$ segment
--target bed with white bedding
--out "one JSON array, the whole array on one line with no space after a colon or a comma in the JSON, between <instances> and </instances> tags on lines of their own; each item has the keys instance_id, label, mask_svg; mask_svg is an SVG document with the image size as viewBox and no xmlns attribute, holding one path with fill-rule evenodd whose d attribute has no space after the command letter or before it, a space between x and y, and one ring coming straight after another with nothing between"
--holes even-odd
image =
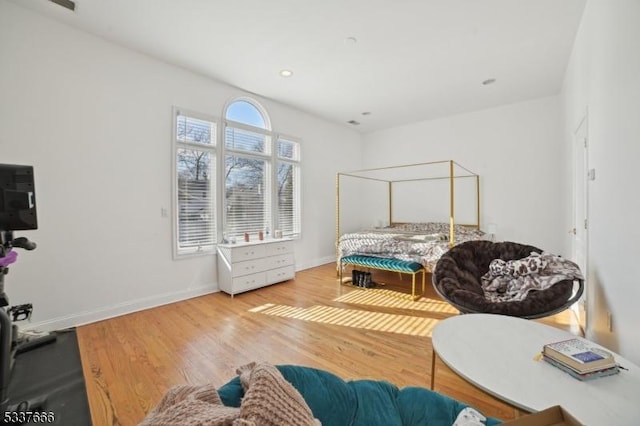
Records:
<instances>
[{"instance_id":1,"label":"bed with white bedding","mask_svg":"<svg viewBox=\"0 0 640 426\"><path fill-rule=\"evenodd\" d=\"M449 224L440 222L427 222L423 223L401 223L382 228L373 228L341 235L338 241L338 260L346 256L357 255L398 259L403 261L420 263L428 271L432 271L437 261L451 246ZM466 241L484 239L486 234L477 228L461 225L454 225L454 245Z\"/></svg>"}]
</instances>

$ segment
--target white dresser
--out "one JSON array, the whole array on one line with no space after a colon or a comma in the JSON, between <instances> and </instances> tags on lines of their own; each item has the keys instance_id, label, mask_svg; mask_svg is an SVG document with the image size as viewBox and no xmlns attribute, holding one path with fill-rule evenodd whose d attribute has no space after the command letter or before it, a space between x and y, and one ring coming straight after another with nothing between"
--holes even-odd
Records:
<instances>
[{"instance_id":1,"label":"white dresser","mask_svg":"<svg viewBox=\"0 0 640 426\"><path fill-rule=\"evenodd\" d=\"M218 281L220 290L232 295L295 278L295 264L292 239L267 239L262 241L248 242L239 242L235 244L218 244L217 249Z\"/></svg>"}]
</instances>

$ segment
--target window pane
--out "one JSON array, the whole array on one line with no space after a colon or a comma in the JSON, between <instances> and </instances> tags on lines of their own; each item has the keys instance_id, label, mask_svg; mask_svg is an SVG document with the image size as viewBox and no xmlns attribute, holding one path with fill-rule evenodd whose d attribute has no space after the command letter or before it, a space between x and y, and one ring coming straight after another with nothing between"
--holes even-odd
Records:
<instances>
[{"instance_id":1,"label":"window pane","mask_svg":"<svg viewBox=\"0 0 640 426\"><path fill-rule=\"evenodd\" d=\"M230 236L239 236L246 232L253 234L263 231L269 226L271 197L269 192L268 165L266 160L232 155L227 155L225 161L225 212L226 216L225 231Z\"/></svg>"},{"instance_id":2,"label":"window pane","mask_svg":"<svg viewBox=\"0 0 640 426\"><path fill-rule=\"evenodd\" d=\"M193 150L177 149L177 158L178 200L178 249L199 248L213 245L215 241L215 212L213 208L213 202L215 193L212 184L212 177L215 178L215 156L208 152Z\"/></svg>"},{"instance_id":3,"label":"window pane","mask_svg":"<svg viewBox=\"0 0 640 426\"><path fill-rule=\"evenodd\" d=\"M176 128L177 132L176 137L179 142L190 142L208 145L215 145L215 134L214 123L194 118L181 115L178 115Z\"/></svg>"},{"instance_id":4,"label":"window pane","mask_svg":"<svg viewBox=\"0 0 640 426\"><path fill-rule=\"evenodd\" d=\"M266 135L228 126L225 129L225 147L229 149L251 152L257 152L266 154L270 152L269 142L270 138Z\"/></svg>"},{"instance_id":5,"label":"window pane","mask_svg":"<svg viewBox=\"0 0 640 426\"><path fill-rule=\"evenodd\" d=\"M252 104L246 101L235 101L228 106L226 113L226 117L227 119L261 128L266 129L266 126L264 118L260 111Z\"/></svg>"},{"instance_id":6,"label":"window pane","mask_svg":"<svg viewBox=\"0 0 640 426\"><path fill-rule=\"evenodd\" d=\"M278 225L284 235L296 235L300 233L300 196L299 192L300 188L299 167L292 164L279 162L277 175L278 183Z\"/></svg>"},{"instance_id":7,"label":"window pane","mask_svg":"<svg viewBox=\"0 0 640 426\"><path fill-rule=\"evenodd\" d=\"M299 145L297 142L289 141L283 139L279 139L277 145L277 152L279 158L293 160L298 161L300 158L299 149Z\"/></svg>"}]
</instances>

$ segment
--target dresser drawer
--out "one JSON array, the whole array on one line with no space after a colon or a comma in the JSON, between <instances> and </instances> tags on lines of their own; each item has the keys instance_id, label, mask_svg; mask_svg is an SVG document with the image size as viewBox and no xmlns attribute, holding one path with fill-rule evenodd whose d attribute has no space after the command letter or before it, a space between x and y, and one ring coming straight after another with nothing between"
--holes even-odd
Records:
<instances>
[{"instance_id":1,"label":"dresser drawer","mask_svg":"<svg viewBox=\"0 0 640 426\"><path fill-rule=\"evenodd\" d=\"M258 259L250 260L239 262L233 264L232 275L234 277L236 277L253 274L264 271L267 269L273 269L268 260L271 258L260 258Z\"/></svg>"},{"instance_id":2,"label":"dresser drawer","mask_svg":"<svg viewBox=\"0 0 640 426\"><path fill-rule=\"evenodd\" d=\"M269 269L273 269L280 268L285 266L294 265L294 258L293 253L289 253L277 256L273 256L265 258L266 264L265 270Z\"/></svg>"},{"instance_id":3,"label":"dresser drawer","mask_svg":"<svg viewBox=\"0 0 640 426\"><path fill-rule=\"evenodd\" d=\"M266 283L274 283L288 280L294 278L295 275L294 266L292 265L272 270L266 271Z\"/></svg>"},{"instance_id":4,"label":"dresser drawer","mask_svg":"<svg viewBox=\"0 0 640 426\"><path fill-rule=\"evenodd\" d=\"M266 245L247 245L249 246L237 247L233 247L231 254L231 262L234 263L240 262L248 260L260 258L266 255Z\"/></svg>"},{"instance_id":5,"label":"dresser drawer","mask_svg":"<svg viewBox=\"0 0 640 426\"><path fill-rule=\"evenodd\" d=\"M273 256L288 253L293 253L293 241L280 241L282 242L277 242L266 245L267 256Z\"/></svg>"},{"instance_id":6,"label":"dresser drawer","mask_svg":"<svg viewBox=\"0 0 640 426\"><path fill-rule=\"evenodd\" d=\"M249 290L264 286L267 282L266 280L266 276L264 272L233 278L233 293L238 293Z\"/></svg>"}]
</instances>

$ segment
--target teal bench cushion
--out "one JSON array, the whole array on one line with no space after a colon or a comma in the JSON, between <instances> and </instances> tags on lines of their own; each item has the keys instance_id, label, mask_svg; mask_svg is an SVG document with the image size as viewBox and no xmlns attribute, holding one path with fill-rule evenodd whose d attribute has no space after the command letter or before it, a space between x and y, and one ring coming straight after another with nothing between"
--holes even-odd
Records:
<instances>
[{"instance_id":1,"label":"teal bench cushion","mask_svg":"<svg viewBox=\"0 0 640 426\"><path fill-rule=\"evenodd\" d=\"M395 271L409 273L414 273L424 268L423 265L417 262L400 260L400 259L378 257L358 255L348 255L340 259L343 264L349 264L373 268L388 269Z\"/></svg>"}]
</instances>

